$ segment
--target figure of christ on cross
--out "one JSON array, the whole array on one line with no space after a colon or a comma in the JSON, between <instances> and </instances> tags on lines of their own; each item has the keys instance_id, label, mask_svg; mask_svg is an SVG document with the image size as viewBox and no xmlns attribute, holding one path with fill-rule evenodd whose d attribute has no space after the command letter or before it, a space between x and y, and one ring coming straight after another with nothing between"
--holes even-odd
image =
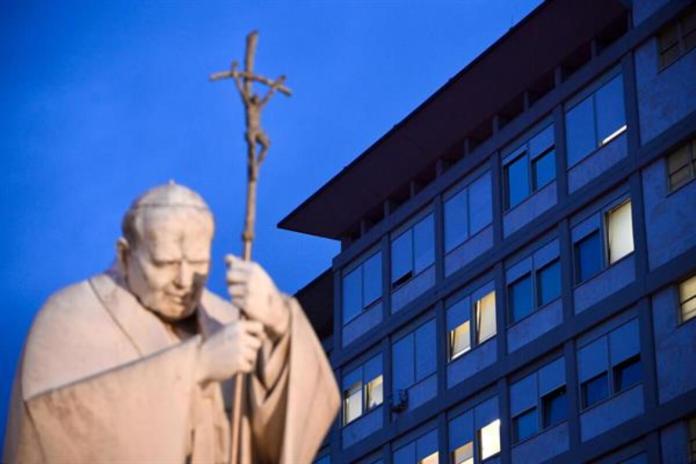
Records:
<instances>
[{"instance_id":1,"label":"figure of christ on cross","mask_svg":"<svg viewBox=\"0 0 696 464\"><path fill-rule=\"evenodd\" d=\"M254 235L256 212L256 187L260 167L267 155L270 145L270 140L261 126L261 112L273 95L277 91L287 96L291 96L291 90L284 85L285 76L281 76L274 80L255 74L253 70L258 36L258 31L252 31L246 39L245 71L238 70L238 63L234 60L229 71L216 72L210 75L210 80L215 81L230 78L234 80L243 102L245 109L246 128L245 137L247 144L247 200L244 230L242 234L243 248L243 256L245 260L251 259L251 249ZM266 85L268 89L263 97L255 93L253 87L254 82Z\"/></svg>"}]
</instances>

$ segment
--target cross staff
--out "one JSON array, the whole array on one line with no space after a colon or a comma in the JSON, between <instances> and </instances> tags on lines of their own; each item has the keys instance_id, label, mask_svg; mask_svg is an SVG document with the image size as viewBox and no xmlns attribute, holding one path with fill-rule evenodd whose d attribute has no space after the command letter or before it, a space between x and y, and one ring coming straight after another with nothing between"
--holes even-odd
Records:
<instances>
[{"instance_id":1,"label":"cross staff","mask_svg":"<svg viewBox=\"0 0 696 464\"><path fill-rule=\"evenodd\" d=\"M281 76L274 80L260 75L256 75L253 71L256 47L258 39L258 31L252 31L246 39L245 71L238 70L238 63L234 60L229 71L216 72L210 75L210 80L215 81L230 78L234 80L245 108L246 124L245 138L247 143L247 198L244 228L242 235L243 247L243 257L246 261L251 259L251 252L255 226L256 212L256 191L259 169L266 157L270 144L270 140L261 126L261 111L277 91L287 96L291 96L291 90L284 85L285 76ZM263 97L254 93L252 84L255 82L266 85L268 89Z\"/></svg>"}]
</instances>

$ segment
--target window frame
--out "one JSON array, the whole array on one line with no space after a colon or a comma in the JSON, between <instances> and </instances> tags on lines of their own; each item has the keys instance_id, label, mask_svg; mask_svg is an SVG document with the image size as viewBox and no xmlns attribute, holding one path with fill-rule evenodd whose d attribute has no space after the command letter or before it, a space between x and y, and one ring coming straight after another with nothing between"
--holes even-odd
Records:
<instances>
[{"instance_id":1,"label":"window frame","mask_svg":"<svg viewBox=\"0 0 696 464\"><path fill-rule=\"evenodd\" d=\"M448 342L447 353L447 363L452 362L469 353L480 346L493 339L498 335L498 331L497 304L498 306L497 293L495 287L474 300L473 295L478 293L482 287L477 290L459 298L447 306L446 311L453 307L464 300L468 300L469 318L447 331L447 338ZM494 306L493 308L495 332L491 335L484 339L479 340L479 325L477 304L493 293L494 301ZM466 323L469 327L469 344L468 349L455 354L452 350L453 344L453 333Z\"/></svg>"},{"instance_id":2,"label":"window frame","mask_svg":"<svg viewBox=\"0 0 696 464\"><path fill-rule=\"evenodd\" d=\"M464 244L491 226L494 220L492 186L492 171L486 165L485 169L481 168L467 176L444 193L442 201L442 244L443 256L447 256L452 253ZM453 243L448 250L447 231L448 218L447 209L448 202L461 194L465 195L466 212L465 210L466 222L466 233L464 239ZM477 229L472 226L473 220L471 201L472 198L471 191L475 184L480 181L488 175L491 190L490 193L490 220Z\"/></svg>"},{"instance_id":3,"label":"window frame","mask_svg":"<svg viewBox=\"0 0 696 464\"><path fill-rule=\"evenodd\" d=\"M666 176L667 190L667 195L670 195L680 190L696 180L696 137L694 138L690 138L685 142L682 143L668 153L664 158ZM681 169L678 169L674 172L670 172L670 158L678 153L681 149L685 148L688 152L687 157L687 164L681 168L687 167L689 170L689 178L679 184L675 185L672 184L672 176Z\"/></svg>"},{"instance_id":4,"label":"window frame","mask_svg":"<svg viewBox=\"0 0 696 464\"><path fill-rule=\"evenodd\" d=\"M341 412L341 426L345 427L353 423L384 404L385 395L384 390L385 385L384 378L384 355L380 352L366 358L358 365L351 369L346 369L342 377L342 382L348 376L360 370L359 379L354 382L347 388L341 388L341 401L342 405ZM353 389L355 385L359 385L360 405L360 414L348 421L346 411L346 402L349 397L345 394ZM368 388L370 384L381 377L381 387L382 395L381 402L371 407L368 407ZM381 364L380 374L366 380L365 366L378 357L382 357ZM357 394L356 390L351 396Z\"/></svg>"},{"instance_id":5,"label":"window frame","mask_svg":"<svg viewBox=\"0 0 696 464\"><path fill-rule=\"evenodd\" d=\"M508 317L507 326L510 327L530 317L538 311L562 297L563 285L561 262L560 255L552 258L537 268L535 262L530 269L519 276L506 285L507 305L507 315ZM531 287L531 309L529 313L517 319L514 318L511 287L520 282L523 278L529 278ZM541 294L542 288L541 283L542 281L540 275L545 271L556 265L558 266L559 289L559 294L547 302L542 302Z\"/></svg>"},{"instance_id":6,"label":"window frame","mask_svg":"<svg viewBox=\"0 0 696 464\"><path fill-rule=\"evenodd\" d=\"M696 309L691 311L691 314L685 318L684 311L684 304L695 299L696 299L696 292L684 300L682 300L682 286L692 279L696 279L696 273L686 278L679 281L676 286L676 303L678 314L677 316L678 324L679 325L685 324L690 322L696 320Z\"/></svg>"},{"instance_id":7,"label":"window frame","mask_svg":"<svg viewBox=\"0 0 696 464\"><path fill-rule=\"evenodd\" d=\"M359 317L375 305L384 301L385 288L384 287L384 254L381 248L377 248L366 253L359 259L355 261L352 265L346 266L340 274L341 282L341 322L343 328ZM347 320L345 316L346 312L345 299L345 280L347 276L356 271L360 272L360 301L361 307L359 311ZM381 291L378 297L368 302L365 302L365 264L379 254L380 270L380 286Z\"/></svg>"},{"instance_id":8,"label":"window frame","mask_svg":"<svg viewBox=\"0 0 696 464\"><path fill-rule=\"evenodd\" d=\"M690 6L685 9L678 17L663 27L656 33L655 38L658 67L658 72L661 72L677 62L696 47L696 40L690 47L686 42L685 37L690 34L696 34L696 29L689 31L684 30L686 19L691 15L696 15L696 7ZM668 47L664 47L662 42L663 36L673 31L676 39L675 42ZM667 63L664 62L664 53L676 47L678 53L672 60Z\"/></svg>"},{"instance_id":9,"label":"window frame","mask_svg":"<svg viewBox=\"0 0 696 464\"><path fill-rule=\"evenodd\" d=\"M435 223L435 215L433 210L431 208L419 214L414 218L407 222L408 225L403 226L390 235L389 242L390 257L389 262L389 290L393 292L402 287L435 265L437 258L437 250L436 241L437 227ZM420 271L416 271L416 249L415 230L417 226L428 219L432 222L432 252L433 258L431 263ZM394 280L394 243L406 234L410 234L410 270L406 273Z\"/></svg>"},{"instance_id":10,"label":"window frame","mask_svg":"<svg viewBox=\"0 0 696 464\"><path fill-rule=\"evenodd\" d=\"M571 227L571 233L573 268L573 288L576 288L586 283L600 275L612 267L636 254L635 231L635 221L633 221L633 208L632 199L629 194L623 194L617 199L610 202L606 206L587 216L583 221L579 221L575 226ZM633 242L633 250L615 261L613 263L609 261L609 244L608 235L609 231L608 218L610 213L625 205L630 202L631 214L631 239ZM579 244L586 241L597 233L599 237L600 255L599 269L594 273L581 280L580 269L580 263L578 249ZM581 233L577 239L572 239L572 231L586 221L590 220L594 215L599 215L599 224L595 226L589 227L587 231Z\"/></svg>"}]
</instances>

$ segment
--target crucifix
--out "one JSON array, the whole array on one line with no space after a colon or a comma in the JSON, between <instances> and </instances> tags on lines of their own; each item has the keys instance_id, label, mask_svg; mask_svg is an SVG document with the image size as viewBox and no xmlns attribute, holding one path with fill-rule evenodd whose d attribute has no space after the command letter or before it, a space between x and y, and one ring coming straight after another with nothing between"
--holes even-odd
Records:
<instances>
[{"instance_id":1,"label":"crucifix","mask_svg":"<svg viewBox=\"0 0 696 464\"><path fill-rule=\"evenodd\" d=\"M210 74L210 80L215 81L229 78L233 79L240 94L245 110L246 128L245 137L247 145L247 197L244 228L242 235L243 247L243 257L246 261L251 259L251 252L254 235L256 215L256 190L260 166L266 158L270 145L270 140L261 126L261 112L276 91L287 96L291 96L291 90L284 85L285 76L281 76L274 80L255 74L253 69L258 35L258 31L253 31L246 36L245 70L239 70L237 61L232 61L230 70ZM253 87L253 83L259 83L268 87L265 93L262 97L255 93Z\"/></svg>"}]
</instances>

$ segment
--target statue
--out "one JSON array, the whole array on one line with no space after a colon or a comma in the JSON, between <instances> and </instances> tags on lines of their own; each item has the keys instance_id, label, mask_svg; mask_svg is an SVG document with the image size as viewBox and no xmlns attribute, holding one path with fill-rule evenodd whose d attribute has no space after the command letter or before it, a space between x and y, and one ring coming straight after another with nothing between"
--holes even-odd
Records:
<instances>
[{"instance_id":1,"label":"statue","mask_svg":"<svg viewBox=\"0 0 696 464\"><path fill-rule=\"evenodd\" d=\"M312 460L336 414L340 401L333 373L318 340L296 300L280 293L260 265L228 255L226 276L231 304L205 289L214 227L213 217L202 197L187 188L172 183L149 190L132 204L122 223L123 237L118 239L116 265L110 270L62 290L50 297L33 321L14 383L3 463L226 463L266 463L303 464ZM235 381L244 382L245 395L236 414L230 411L229 400ZM230 428L239 430L238 450L231 450ZM230 424L230 417L237 417L240 424Z\"/></svg>"}]
</instances>

